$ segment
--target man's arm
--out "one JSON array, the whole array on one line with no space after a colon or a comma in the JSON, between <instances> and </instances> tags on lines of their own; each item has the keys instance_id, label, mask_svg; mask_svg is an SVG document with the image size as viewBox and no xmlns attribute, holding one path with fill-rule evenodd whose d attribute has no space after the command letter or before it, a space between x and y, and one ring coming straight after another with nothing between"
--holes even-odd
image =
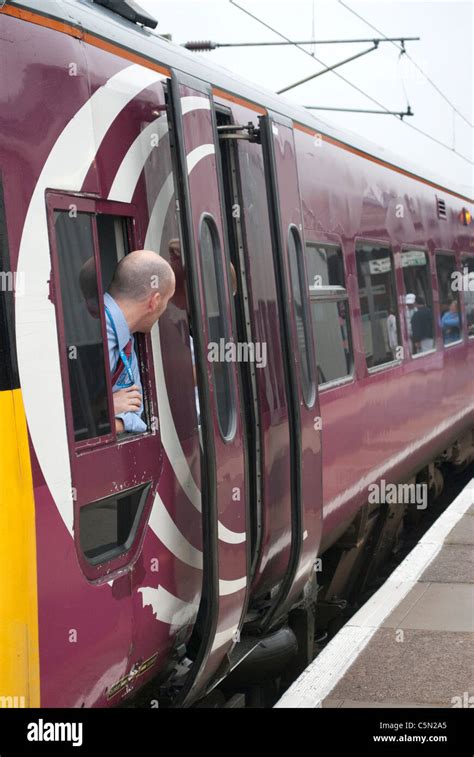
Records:
<instances>
[{"instance_id":1,"label":"man's arm","mask_svg":"<svg viewBox=\"0 0 474 757\"><path fill-rule=\"evenodd\" d=\"M120 420L123 424L124 428L123 430L127 432L138 433L144 433L148 428L137 412L129 412L116 415L116 420Z\"/></svg>"}]
</instances>

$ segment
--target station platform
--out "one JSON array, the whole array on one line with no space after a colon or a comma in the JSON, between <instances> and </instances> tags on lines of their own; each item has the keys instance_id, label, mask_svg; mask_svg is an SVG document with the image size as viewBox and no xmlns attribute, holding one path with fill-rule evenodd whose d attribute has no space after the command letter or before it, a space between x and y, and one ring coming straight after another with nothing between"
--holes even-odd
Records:
<instances>
[{"instance_id":1,"label":"station platform","mask_svg":"<svg viewBox=\"0 0 474 757\"><path fill-rule=\"evenodd\" d=\"M474 478L425 534L416 546L380 588L334 637L276 704L275 708L361 708L434 707L439 708L474 707L474 650L473 637L474 599Z\"/></svg>"}]
</instances>

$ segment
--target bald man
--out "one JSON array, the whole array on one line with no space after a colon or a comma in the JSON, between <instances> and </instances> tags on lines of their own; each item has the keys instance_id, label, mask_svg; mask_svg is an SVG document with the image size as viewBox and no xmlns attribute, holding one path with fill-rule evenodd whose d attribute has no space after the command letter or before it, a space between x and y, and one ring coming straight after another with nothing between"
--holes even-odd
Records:
<instances>
[{"instance_id":1,"label":"bald man","mask_svg":"<svg viewBox=\"0 0 474 757\"><path fill-rule=\"evenodd\" d=\"M134 346L134 332L149 333L165 310L175 290L175 277L171 266L157 253L147 250L137 250L128 254L118 264L108 291L104 296L107 328L109 359L112 382L116 431L140 433L146 431L147 427L142 418L143 406L142 389L138 361Z\"/></svg>"}]
</instances>

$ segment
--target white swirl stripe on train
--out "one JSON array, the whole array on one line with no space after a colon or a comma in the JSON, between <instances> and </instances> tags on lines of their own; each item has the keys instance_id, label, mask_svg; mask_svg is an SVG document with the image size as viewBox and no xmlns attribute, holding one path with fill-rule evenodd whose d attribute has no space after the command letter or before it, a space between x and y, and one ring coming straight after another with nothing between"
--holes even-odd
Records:
<instances>
[{"instance_id":1,"label":"white swirl stripe on train","mask_svg":"<svg viewBox=\"0 0 474 757\"><path fill-rule=\"evenodd\" d=\"M204 158L211 154L215 154L215 148L213 144L204 144L197 147L193 150L187 156L187 162L188 176L198 163Z\"/></svg>"},{"instance_id":2,"label":"white swirl stripe on train","mask_svg":"<svg viewBox=\"0 0 474 757\"><path fill-rule=\"evenodd\" d=\"M238 579L232 580L227 580L219 579L219 596L225 596L236 593L240 591L246 587L247 583L246 576Z\"/></svg>"},{"instance_id":3,"label":"white swirl stripe on train","mask_svg":"<svg viewBox=\"0 0 474 757\"><path fill-rule=\"evenodd\" d=\"M210 110L210 101L208 97L204 96L184 96L180 98L181 110L183 116L189 112L194 111L199 109L203 109Z\"/></svg>"},{"instance_id":4,"label":"white swirl stripe on train","mask_svg":"<svg viewBox=\"0 0 474 757\"><path fill-rule=\"evenodd\" d=\"M156 619L171 626L180 627L189 624L194 623L197 615L199 597L196 598L196 603L187 602L177 598L160 585L156 588L148 587L142 587L137 590L142 596L143 607L150 606Z\"/></svg>"},{"instance_id":5,"label":"white swirl stripe on train","mask_svg":"<svg viewBox=\"0 0 474 757\"><path fill-rule=\"evenodd\" d=\"M192 545L190 543L179 530L165 506L159 494L157 493L154 500L152 511L150 515L149 524L155 534L169 551L177 558L191 567L202 570L203 564L203 556L201 551Z\"/></svg>"},{"instance_id":6,"label":"white swirl stripe on train","mask_svg":"<svg viewBox=\"0 0 474 757\"><path fill-rule=\"evenodd\" d=\"M127 152L117 172L107 199L129 203L131 201L144 166L153 150L157 148L161 139L168 132L168 124L165 113L163 115L148 124L136 138Z\"/></svg>"}]
</instances>

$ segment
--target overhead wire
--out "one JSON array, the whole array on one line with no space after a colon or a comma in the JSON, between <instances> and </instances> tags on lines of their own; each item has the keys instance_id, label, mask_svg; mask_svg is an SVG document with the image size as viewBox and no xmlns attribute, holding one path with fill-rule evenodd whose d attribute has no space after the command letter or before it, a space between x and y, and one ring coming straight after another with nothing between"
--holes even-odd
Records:
<instances>
[{"instance_id":1,"label":"overhead wire","mask_svg":"<svg viewBox=\"0 0 474 757\"><path fill-rule=\"evenodd\" d=\"M271 31L322 65L327 69L327 64L315 55L300 45L294 42L282 33L233 0L229 0L230 4L234 6ZM395 115L393 116L401 122L435 143L455 154L461 159L474 166L474 162L449 145L421 129ZM387 107L375 98L349 80L338 71L334 70L330 72L339 78L355 90L388 113L393 115ZM342 3L342 0L338 1Z\"/></svg>"},{"instance_id":2,"label":"overhead wire","mask_svg":"<svg viewBox=\"0 0 474 757\"><path fill-rule=\"evenodd\" d=\"M421 67L420 67L409 53L394 41L390 40L392 44L404 53L414 66L424 77L438 93L463 120L472 128L474 128L473 124L469 121L449 99ZM343 0L338 0L339 4L346 8L351 13L364 22L368 26L383 37L388 40L388 37L370 22L345 3Z\"/></svg>"}]
</instances>

